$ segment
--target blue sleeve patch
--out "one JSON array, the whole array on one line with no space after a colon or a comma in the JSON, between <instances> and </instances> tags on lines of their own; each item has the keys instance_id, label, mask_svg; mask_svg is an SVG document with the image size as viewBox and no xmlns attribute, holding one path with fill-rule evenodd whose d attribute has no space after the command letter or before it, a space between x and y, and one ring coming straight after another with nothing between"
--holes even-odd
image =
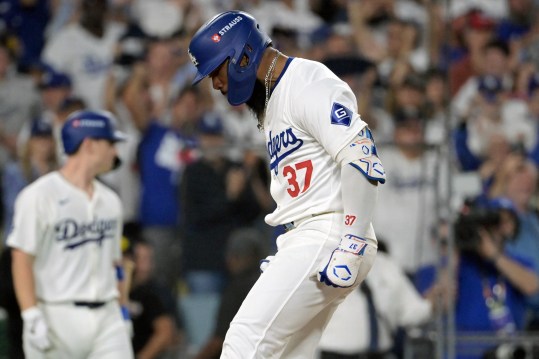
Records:
<instances>
[{"instance_id":1,"label":"blue sleeve patch","mask_svg":"<svg viewBox=\"0 0 539 359\"><path fill-rule=\"evenodd\" d=\"M331 116L331 124L338 125L343 125L347 127L349 127L351 123L352 117L352 111L347 108L347 107L336 102L334 102L332 107Z\"/></svg>"}]
</instances>

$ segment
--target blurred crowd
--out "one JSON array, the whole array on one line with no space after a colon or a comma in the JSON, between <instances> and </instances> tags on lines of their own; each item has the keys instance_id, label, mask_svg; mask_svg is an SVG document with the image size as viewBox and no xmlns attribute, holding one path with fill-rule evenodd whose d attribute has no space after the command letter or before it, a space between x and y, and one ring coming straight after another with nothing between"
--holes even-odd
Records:
<instances>
[{"instance_id":1,"label":"blurred crowd","mask_svg":"<svg viewBox=\"0 0 539 359\"><path fill-rule=\"evenodd\" d=\"M214 340L226 324L218 323L215 334L210 335L215 323L201 329L177 311L177 301L189 296L199 298L179 307L187 311L224 312L212 302L198 299L224 296L237 274L229 265L227 246L238 230L256 230L263 250L255 251L259 260L272 252L274 240L281 230L264 225L264 215L272 211L265 140L246 106L232 107L205 82L195 88L190 85L196 71L186 51L191 37L204 22L221 11L237 9L252 13L272 38L274 46L288 55L321 61L350 85L356 95L360 114L372 130L389 180L380 190L373 226L387 248L387 259L417 292L424 315L412 321L395 306L389 336L402 326L423 324L435 309L448 307L440 298L454 298L457 331L502 333L538 330L539 324L539 225L537 181L539 150L539 0L21 0L0 0L0 160L3 238L9 233L16 194L26 185L64 161L58 131L69 113L84 108L108 110L117 116L117 128L130 135L127 142L118 144L122 167L100 179L116 191L123 202L126 238L132 243L128 256L144 270L135 265L133 302L154 301L155 316L138 322L148 331L134 336L139 358L150 358L183 340L202 348L193 331L202 330L203 338ZM160 346L151 341L153 329L168 336ZM392 286L383 276L369 286ZM383 289L372 288L372 294L382 304ZM392 349L389 340L383 350ZM159 350L152 352L150 342Z\"/></svg>"}]
</instances>

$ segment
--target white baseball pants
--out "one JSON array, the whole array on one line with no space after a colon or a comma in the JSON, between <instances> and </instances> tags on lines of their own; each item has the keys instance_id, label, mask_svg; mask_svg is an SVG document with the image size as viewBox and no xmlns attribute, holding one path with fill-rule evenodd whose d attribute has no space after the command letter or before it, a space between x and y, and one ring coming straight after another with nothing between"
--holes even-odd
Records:
<instances>
[{"instance_id":1,"label":"white baseball pants","mask_svg":"<svg viewBox=\"0 0 539 359\"><path fill-rule=\"evenodd\" d=\"M221 357L223 359L269 359L278 358L309 359L313 358L323 330L337 306L366 276L374 261L377 251L376 242L372 240L366 250L356 285L350 288L333 288L317 281L317 274L321 262L328 260L331 253L338 245L340 239L342 222L342 214L331 213L309 218L294 229L278 237L277 242L278 250L274 258L249 293L232 322L226 336Z\"/></svg>"},{"instance_id":2,"label":"white baseball pants","mask_svg":"<svg viewBox=\"0 0 539 359\"><path fill-rule=\"evenodd\" d=\"M23 332L23 343L26 359L130 359L134 358L131 342L117 301L113 300L100 307L92 309L87 307L76 306L72 303L52 304L40 303L38 307L42 310L49 329L49 338L52 344L52 348L44 352L37 349L29 343L26 337L26 332Z\"/></svg>"}]
</instances>

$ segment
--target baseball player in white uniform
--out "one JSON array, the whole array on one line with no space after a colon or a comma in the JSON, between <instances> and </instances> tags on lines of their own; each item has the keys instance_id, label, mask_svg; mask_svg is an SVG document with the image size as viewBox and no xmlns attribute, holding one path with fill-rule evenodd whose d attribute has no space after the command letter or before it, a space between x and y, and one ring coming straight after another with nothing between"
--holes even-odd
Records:
<instances>
[{"instance_id":1,"label":"baseball player in white uniform","mask_svg":"<svg viewBox=\"0 0 539 359\"><path fill-rule=\"evenodd\" d=\"M120 241L122 229L122 212L119 198L114 192L96 180L96 176L112 169L117 159L114 143L124 139L122 134L114 130L112 114L105 112L81 111L72 114L62 128L62 138L64 149L68 157L62 168L42 177L24 189L17 198L15 206L14 227L6 241L13 251L13 281L23 320L23 346L27 358L104 359L133 358L132 349L124 315L127 311L119 305L119 282L122 278Z\"/></svg>"},{"instance_id":2,"label":"baseball player in white uniform","mask_svg":"<svg viewBox=\"0 0 539 359\"><path fill-rule=\"evenodd\" d=\"M105 104L105 96L106 82L112 67L118 42L125 30L125 26L107 19L108 0L80 0L80 18L78 22L69 23L48 40L42 54L43 61L52 66L57 70L68 74L73 81L73 93L82 98L87 106L91 108L103 108Z\"/></svg>"},{"instance_id":3,"label":"baseball player in white uniform","mask_svg":"<svg viewBox=\"0 0 539 359\"><path fill-rule=\"evenodd\" d=\"M377 194L377 184L385 182L385 174L369 130L357 113L356 98L349 87L322 64L304 59L287 57L272 47L270 38L261 30L253 17L243 12L233 11L219 14L202 26L192 39L189 48L190 57L197 69L196 83L209 76L215 89L221 91L232 105L246 103L252 109L265 133L272 177L271 193L278 207L265 220L272 226L283 225L287 231L277 239L277 253L264 264L263 273L248 295L227 332L221 358L235 359L240 358L313 358L322 331L336 307L366 276L375 259L377 243L371 220Z\"/></svg>"}]
</instances>

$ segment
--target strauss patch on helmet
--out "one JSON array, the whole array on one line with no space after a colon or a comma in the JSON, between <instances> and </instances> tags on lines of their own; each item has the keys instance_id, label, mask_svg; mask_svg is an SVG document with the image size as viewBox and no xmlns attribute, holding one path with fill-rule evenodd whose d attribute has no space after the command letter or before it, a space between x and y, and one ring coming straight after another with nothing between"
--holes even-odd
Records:
<instances>
[{"instance_id":1,"label":"strauss patch on helmet","mask_svg":"<svg viewBox=\"0 0 539 359\"><path fill-rule=\"evenodd\" d=\"M199 63L194 55L189 51L188 50L188 54L191 60L194 65L194 66L198 66L199 64Z\"/></svg>"},{"instance_id":2,"label":"strauss patch on helmet","mask_svg":"<svg viewBox=\"0 0 539 359\"><path fill-rule=\"evenodd\" d=\"M78 127L89 127L100 128L104 128L106 125L104 121L93 121L87 120L81 119L83 120L77 120L73 121L72 126L77 128Z\"/></svg>"},{"instance_id":3,"label":"strauss patch on helmet","mask_svg":"<svg viewBox=\"0 0 539 359\"><path fill-rule=\"evenodd\" d=\"M231 29L244 18L240 17L242 16L237 16L231 21L229 23L219 30L219 35L223 36L225 33Z\"/></svg>"}]
</instances>

